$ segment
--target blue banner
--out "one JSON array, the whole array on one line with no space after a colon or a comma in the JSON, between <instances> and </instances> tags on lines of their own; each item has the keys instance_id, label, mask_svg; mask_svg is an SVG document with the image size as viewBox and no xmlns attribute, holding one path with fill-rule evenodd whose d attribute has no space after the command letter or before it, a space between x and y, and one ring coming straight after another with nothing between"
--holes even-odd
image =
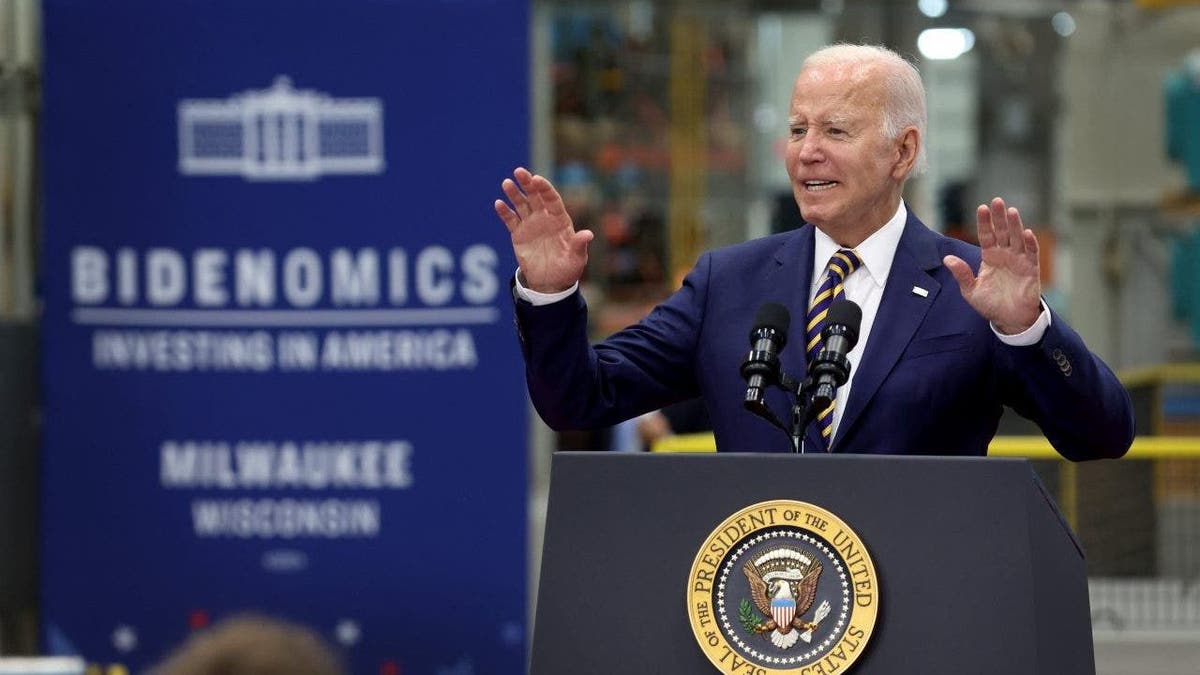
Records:
<instances>
[{"instance_id":1,"label":"blue banner","mask_svg":"<svg viewBox=\"0 0 1200 675\"><path fill-rule=\"evenodd\" d=\"M528 10L526 0L107 2L44 0L44 421L42 623L45 650L136 673L159 660L192 629L248 609L308 623L343 651L356 674L519 673L526 663L526 404L507 281L515 265L506 233L491 208L500 179L528 157Z\"/></svg>"}]
</instances>

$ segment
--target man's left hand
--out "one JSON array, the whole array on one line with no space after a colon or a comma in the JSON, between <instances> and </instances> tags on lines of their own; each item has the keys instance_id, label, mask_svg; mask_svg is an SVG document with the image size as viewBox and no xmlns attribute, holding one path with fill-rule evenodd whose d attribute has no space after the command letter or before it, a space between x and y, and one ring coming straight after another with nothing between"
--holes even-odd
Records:
<instances>
[{"instance_id":1,"label":"man's left hand","mask_svg":"<svg viewBox=\"0 0 1200 675\"><path fill-rule=\"evenodd\" d=\"M1024 228L1017 208L1007 207L1002 199L997 197L988 205L980 205L977 210L977 231L983 258L977 276L962 258L949 255L942 260L958 282L963 298L1002 334L1015 336L1032 326L1041 313L1038 243L1032 230Z\"/></svg>"}]
</instances>

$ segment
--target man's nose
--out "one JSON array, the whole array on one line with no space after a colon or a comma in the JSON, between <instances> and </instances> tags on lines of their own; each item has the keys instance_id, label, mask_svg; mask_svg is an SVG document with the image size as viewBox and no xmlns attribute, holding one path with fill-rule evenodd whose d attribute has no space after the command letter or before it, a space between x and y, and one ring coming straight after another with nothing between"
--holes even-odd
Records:
<instances>
[{"instance_id":1,"label":"man's nose","mask_svg":"<svg viewBox=\"0 0 1200 675\"><path fill-rule=\"evenodd\" d=\"M798 141L800 146L797 153L798 159L805 163L811 163L821 161L824 157L822 146L816 134L808 133Z\"/></svg>"}]
</instances>

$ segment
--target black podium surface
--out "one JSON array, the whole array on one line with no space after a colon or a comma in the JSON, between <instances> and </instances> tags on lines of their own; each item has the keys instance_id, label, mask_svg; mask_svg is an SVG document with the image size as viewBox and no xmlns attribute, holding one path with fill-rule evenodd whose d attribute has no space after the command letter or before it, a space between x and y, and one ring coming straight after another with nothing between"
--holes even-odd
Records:
<instances>
[{"instance_id":1,"label":"black podium surface","mask_svg":"<svg viewBox=\"0 0 1200 675\"><path fill-rule=\"evenodd\" d=\"M685 601L691 566L709 534L730 515L757 502L785 499L810 503L832 512L858 534L873 558L881 594L874 634L850 670L854 675L1038 673L1060 675L1095 673L1085 567L1081 548L1025 459L861 456L728 454L636 455L605 453L557 453L554 460L533 643L531 671L539 675L639 672L661 675L719 672L700 649L691 627ZM821 670L794 672L819 675Z\"/></svg>"}]
</instances>

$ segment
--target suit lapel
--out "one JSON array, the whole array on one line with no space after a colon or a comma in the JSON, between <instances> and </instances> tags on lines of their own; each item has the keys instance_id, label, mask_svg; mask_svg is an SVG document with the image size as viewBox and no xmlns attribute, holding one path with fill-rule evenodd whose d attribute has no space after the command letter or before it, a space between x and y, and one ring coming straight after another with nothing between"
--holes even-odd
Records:
<instances>
[{"instance_id":1,"label":"suit lapel","mask_svg":"<svg viewBox=\"0 0 1200 675\"><path fill-rule=\"evenodd\" d=\"M802 378L807 370L807 364L803 338L809 291L811 286L814 250L814 227L810 224L806 224L785 240L775 253L773 267L762 277L764 284L759 295L767 301L775 300L787 307L790 315L789 335L787 343L780 356L785 372ZM791 424L791 407L785 410L774 410L786 426ZM816 425L810 425L805 446L811 450L815 438L811 434Z\"/></svg>"},{"instance_id":2,"label":"suit lapel","mask_svg":"<svg viewBox=\"0 0 1200 675\"><path fill-rule=\"evenodd\" d=\"M833 447L851 431L911 340L940 291L941 285L927 272L942 266L936 235L931 231L910 212L889 275L872 328L868 344L853 380L850 396L839 424ZM925 298L913 292L915 286L929 291Z\"/></svg>"},{"instance_id":3,"label":"suit lapel","mask_svg":"<svg viewBox=\"0 0 1200 675\"><path fill-rule=\"evenodd\" d=\"M807 311L808 293L811 286L814 250L814 229L812 225L805 225L797 231L796 236L788 238L775 254L776 267L766 278L767 284L765 297L770 297L770 293L779 293L781 302L789 309L790 321L788 342L783 353L783 362L789 366L789 372L795 375L802 375L808 369L804 347L804 327Z\"/></svg>"}]
</instances>

